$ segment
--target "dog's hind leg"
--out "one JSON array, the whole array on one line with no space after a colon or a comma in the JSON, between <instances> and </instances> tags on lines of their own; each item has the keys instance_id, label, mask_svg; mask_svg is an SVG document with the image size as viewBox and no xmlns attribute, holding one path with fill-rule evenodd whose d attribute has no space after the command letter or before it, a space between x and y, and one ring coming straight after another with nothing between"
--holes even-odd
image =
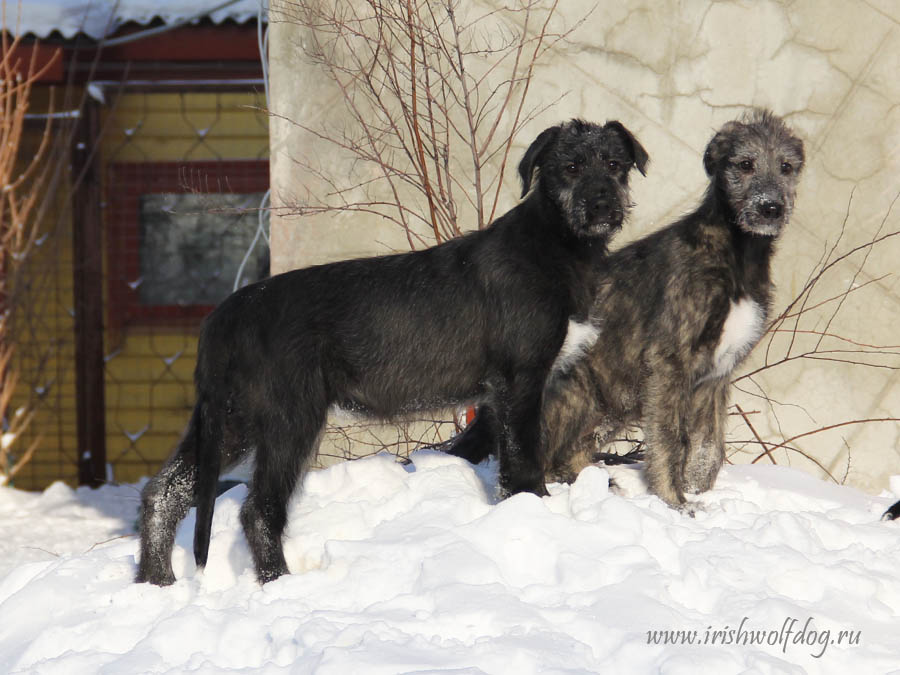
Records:
<instances>
[{"instance_id":1,"label":"dog's hind leg","mask_svg":"<svg viewBox=\"0 0 900 675\"><path fill-rule=\"evenodd\" d=\"M192 504L197 476L196 461L200 430L199 407L195 407L185 435L178 447L159 472L150 480L142 491L140 521L140 557L136 582L148 582L162 586L173 584L175 579L171 563L171 556L178 523L184 518Z\"/></svg>"},{"instance_id":2,"label":"dog's hind leg","mask_svg":"<svg viewBox=\"0 0 900 675\"><path fill-rule=\"evenodd\" d=\"M328 402L322 392L311 393L312 387L295 389L293 395L282 392L271 392L264 406L260 406L253 422L258 434L259 444L256 450L256 462L247 497L242 507L240 517L260 583L267 583L289 572L283 552L282 537L287 521L287 507L296 485L309 462L314 457L327 412Z\"/></svg>"},{"instance_id":3,"label":"dog's hind leg","mask_svg":"<svg viewBox=\"0 0 900 675\"><path fill-rule=\"evenodd\" d=\"M712 489L725 457L724 426L728 393L728 380L724 379L717 381L704 383L695 391L691 401L690 434L691 443L684 470L685 489L689 492L696 494Z\"/></svg>"},{"instance_id":4,"label":"dog's hind leg","mask_svg":"<svg viewBox=\"0 0 900 675\"><path fill-rule=\"evenodd\" d=\"M589 367L585 362L579 362L566 372L551 376L545 387L542 408L542 441L541 452L543 464L548 474L548 479L572 483L582 469L593 461L593 455L596 451L596 443L586 439L594 426L601 423L597 388Z\"/></svg>"},{"instance_id":5,"label":"dog's hind leg","mask_svg":"<svg viewBox=\"0 0 900 675\"><path fill-rule=\"evenodd\" d=\"M496 452L496 432L498 427L494 411L490 405L484 405L478 407L475 419L458 435L434 447L451 455L463 458L473 464L478 464L487 459L489 455Z\"/></svg>"}]
</instances>

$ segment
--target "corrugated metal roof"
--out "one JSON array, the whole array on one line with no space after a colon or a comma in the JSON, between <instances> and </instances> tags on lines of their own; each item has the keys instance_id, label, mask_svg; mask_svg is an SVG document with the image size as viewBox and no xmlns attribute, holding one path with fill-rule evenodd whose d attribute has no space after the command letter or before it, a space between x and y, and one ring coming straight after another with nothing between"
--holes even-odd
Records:
<instances>
[{"instance_id":1,"label":"corrugated metal roof","mask_svg":"<svg viewBox=\"0 0 900 675\"><path fill-rule=\"evenodd\" d=\"M43 38L57 31L67 38L83 33L97 40L112 34L122 25L130 21L145 25L157 18L168 24L178 23L193 17L209 18L216 24L230 19L241 23L258 16L261 0L236 0L230 3L225 0L25 0L20 4L15 0L6 0L6 25L12 31L19 34L30 34ZM267 7L268 1L262 0L263 8Z\"/></svg>"}]
</instances>

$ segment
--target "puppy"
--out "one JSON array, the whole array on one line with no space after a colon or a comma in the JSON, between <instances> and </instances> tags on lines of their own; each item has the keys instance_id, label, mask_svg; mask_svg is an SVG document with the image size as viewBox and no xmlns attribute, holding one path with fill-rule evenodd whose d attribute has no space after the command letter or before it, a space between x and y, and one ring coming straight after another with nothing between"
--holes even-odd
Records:
<instances>
[{"instance_id":1,"label":"puppy","mask_svg":"<svg viewBox=\"0 0 900 675\"><path fill-rule=\"evenodd\" d=\"M206 564L217 479L220 471L255 451L255 467L241 519L260 582L270 581L288 572L281 541L290 496L315 452L329 406L336 405L380 419L470 402L485 402L494 411L491 432L503 464L500 481L505 491L545 492L538 452L540 408L544 383L565 338L569 316L587 317L596 289L592 283L610 236L621 227L629 206L628 177L632 167L644 172L648 155L630 132L617 121L602 126L575 120L544 130L529 147L519 167L525 199L489 227L423 251L335 263L288 272L240 289L220 304L205 321L200 337L196 373L196 405L182 443L142 493L141 549L137 580L162 585L175 581L170 561L176 527L195 499L198 509L193 552L199 568Z\"/></svg>"}]
</instances>

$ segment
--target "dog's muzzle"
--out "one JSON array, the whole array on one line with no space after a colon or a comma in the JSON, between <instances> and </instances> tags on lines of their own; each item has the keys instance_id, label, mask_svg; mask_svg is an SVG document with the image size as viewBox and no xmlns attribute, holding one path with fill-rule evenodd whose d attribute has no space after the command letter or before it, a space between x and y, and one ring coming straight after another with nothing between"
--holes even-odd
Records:
<instances>
[{"instance_id":1,"label":"dog's muzzle","mask_svg":"<svg viewBox=\"0 0 900 675\"><path fill-rule=\"evenodd\" d=\"M782 199L767 197L752 200L745 204L738 214L738 223L741 228L750 233L765 236L776 236L780 234L785 224L790 209Z\"/></svg>"},{"instance_id":2,"label":"dog's muzzle","mask_svg":"<svg viewBox=\"0 0 900 675\"><path fill-rule=\"evenodd\" d=\"M596 195L586 200L584 207L585 218L584 229L589 233L606 233L615 231L621 228L624 220L624 212L613 195L603 190Z\"/></svg>"}]
</instances>

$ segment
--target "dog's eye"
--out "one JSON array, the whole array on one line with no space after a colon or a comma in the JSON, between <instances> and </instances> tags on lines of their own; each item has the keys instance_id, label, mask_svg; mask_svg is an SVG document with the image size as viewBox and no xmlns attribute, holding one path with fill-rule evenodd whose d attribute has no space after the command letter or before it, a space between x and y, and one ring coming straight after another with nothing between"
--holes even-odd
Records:
<instances>
[{"instance_id":1,"label":"dog's eye","mask_svg":"<svg viewBox=\"0 0 900 675\"><path fill-rule=\"evenodd\" d=\"M781 165L781 170L782 174L790 174L793 170L793 166L788 162L783 162Z\"/></svg>"},{"instance_id":2,"label":"dog's eye","mask_svg":"<svg viewBox=\"0 0 900 675\"><path fill-rule=\"evenodd\" d=\"M616 160L609 160L608 163L608 167L610 171L616 171L619 169L620 163Z\"/></svg>"},{"instance_id":3,"label":"dog's eye","mask_svg":"<svg viewBox=\"0 0 900 675\"><path fill-rule=\"evenodd\" d=\"M752 172L754 169L754 164L752 160L745 159L739 162L739 167L743 172L748 173Z\"/></svg>"},{"instance_id":4,"label":"dog's eye","mask_svg":"<svg viewBox=\"0 0 900 675\"><path fill-rule=\"evenodd\" d=\"M580 171L580 166L576 163L570 163L565 167L565 171L571 175L577 175Z\"/></svg>"}]
</instances>

